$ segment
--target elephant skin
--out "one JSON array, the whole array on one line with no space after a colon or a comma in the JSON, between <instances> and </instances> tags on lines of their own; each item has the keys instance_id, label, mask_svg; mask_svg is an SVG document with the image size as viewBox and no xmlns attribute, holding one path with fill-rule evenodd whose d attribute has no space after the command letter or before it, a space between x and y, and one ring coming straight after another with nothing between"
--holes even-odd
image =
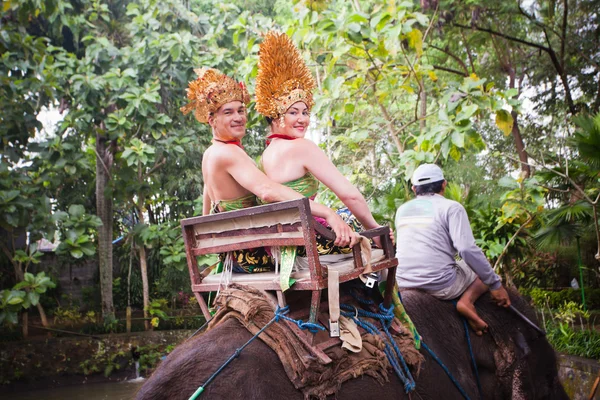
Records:
<instances>
[{"instance_id":1,"label":"elephant skin","mask_svg":"<svg viewBox=\"0 0 600 400\"><path fill-rule=\"evenodd\" d=\"M479 314L489 325L489 332L480 337L469 332L485 399L542 399L558 400L569 399L559 381L555 353L547 340L509 310L498 307L491 300L489 294L484 294L476 304ZM160 365L138 392L136 400L186 400L241 346L253 336L236 321L230 320L223 324L178 346ZM424 341L449 369L471 399L479 399L479 394L466 339L463 323L452 303L440 301L420 291L408 290L402 292L403 302ZM225 399L229 400L270 399L303 400L303 394L290 383L274 351L257 338L208 385L198 399ZM463 397L446 374L430 355L421 350L426 360L416 378L416 389L409 397L404 391L403 385L393 372L389 373L390 382L382 385L369 376L358 377L344 383L336 395L338 399L358 400L373 399L462 399ZM515 291L510 293L513 304L531 320L536 321L535 313Z\"/></svg>"}]
</instances>

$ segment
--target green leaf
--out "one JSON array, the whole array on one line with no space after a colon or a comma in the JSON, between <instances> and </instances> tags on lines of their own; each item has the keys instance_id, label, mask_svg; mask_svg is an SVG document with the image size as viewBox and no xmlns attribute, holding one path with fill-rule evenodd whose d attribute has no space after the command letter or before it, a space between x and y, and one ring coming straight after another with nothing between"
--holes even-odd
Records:
<instances>
[{"instance_id":1,"label":"green leaf","mask_svg":"<svg viewBox=\"0 0 600 400\"><path fill-rule=\"evenodd\" d=\"M11 324L16 325L18 322L18 316L16 312L6 311L4 313L3 311L4 317L5 318L0 318L0 320L6 319L4 320L8 321Z\"/></svg>"},{"instance_id":2,"label":"green leaf","mask_svg":"<svg viewBox=\"0 0 600 400\"><path fill-rule=\"evenodd\" d=\"M464 133L457 131L453 131L451 137L452 144L453 144L459 148L464 148Z\"/></svg>"},{"instance_id":3,"label":"green leaf","mask_svg":"<svg viewBox=\"0 0 600 400\"><path fill-rule=\"evenodd\" d=\"M409 46L415 50L419 56L422 54L423 50L423 42L422 38L423 38L422 32L418 29L414 29L407 34L407 35L409 43Z\"/></svg>"},{"instance_id":4,"label":"green leaf","mask_svg":"<svg viewBox=\"0 0 600 400\"><path fill-rule=\"evenodd\" d=\"M27 294L27 296L31 305L36 306L38 304L40 296L38 293L31 291Z\"/></svg>"},{"instance_id":5,"label":"green leaf","mask_svg":"<svg viewBox=\"0 0 600 400\"><path fill-rule=\"evenodd\" d=\"M498 181L498 185L502 187L513 189L515 189L519 187L519 185L517 181L513 178L508 176L505 176Z\"/></svg>"},{"instance_id":6,"label":"green leaf","mask_svg":"<svg viewBox=\"0 0 600 400\"><path fill-rule=\"evenodd\" d=\"M452 146L450 150L449 154L455 161L459 161L461 157L461 154L457 147L453 146Z\"/></svg>"},{"instance_id":7,"label":"green leaf","mask_svg":"<svg viewBox=\"0 0 600 400\"><path fill-rule=\"evenodd\" d=\"M504 110L500 110L496 112L496 116L495 120L496 124L503 132L505 136L510 135L512 131L514 122L512 115L508 111Z\"/></svg>"},{"instance_id":8,"label":"green leaf","mask_svg":"<svg viewBox=\"0 0 600 400\"><path fill-rule=\"evenodd\" d=\"M79 249L71 249L70 252L71 256L77 259L83 257L84 253Z\"/></svg>"},{"instance_id":9,"label":"green leaf","mask_svg":"<svg viewBox=\"0 0 600 400\"><path fill-rule=\"evenodd\" d=\"M82 217L85 213L85 209L83 205L74 204L69 207L68 211L72 218L78 218Z\"/></svg>"},{"instance_id":10,"label":"green leaf","mask_svg":"<svg viewBox=\"0 0 600 400\"><path fill-rule=\"evenodd\" d=\"M24 301L25 293L24 291L16 290L11 290L6 301L7 304L11 305L15 305L20 304Z\"/></svg>"},{"instance_id":11,"label":"green leaf","mask_svg":"<svg viewBox=\"0 0 600 400\"><path fill-rule=\"evenodd\" d=\"M35 282L35 277L32 273L26 272L24 275L24 281L30 284L34 284Z\"/></svg>"},{"instance_id":12,"label":"green leaf","mask_svg":"<svg viewBox=\"0 0 600 400\"><path fill-rule=\"evenodd\" d=\"M461 110L457 115L456 118L456 122L467 120L479 109L478 105L474 104L470 104L472 105L463 106Z\"/></svg>"}]
</instances>

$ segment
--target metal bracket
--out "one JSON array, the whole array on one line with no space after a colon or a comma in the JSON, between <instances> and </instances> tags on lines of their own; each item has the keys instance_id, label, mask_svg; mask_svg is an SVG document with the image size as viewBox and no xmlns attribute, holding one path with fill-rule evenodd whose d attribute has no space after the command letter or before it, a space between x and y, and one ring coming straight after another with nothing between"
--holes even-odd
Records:
<instances>
[{"instance_id":1,"label":"metal bracket","mask_svg":"<svg viewBox=\"0 0 600 400\"><path fill-rule=\"evenodd\" d=\"M367 275L366 276L367 279L365 283L366 287L371 288L373 288L378 279L378 275L374 272Z\"/></svg>"},{"instance_id":2,"label":"metal bracket","mask_svg":"<svg viewBox=\"0 0 600 400\"><path fill-rule=\"evenodd\" d=\"M329 323L330 337L340 337L340 333L339 322L337 321L332 321L330 318Z\"/></svg>"}]
</instances>

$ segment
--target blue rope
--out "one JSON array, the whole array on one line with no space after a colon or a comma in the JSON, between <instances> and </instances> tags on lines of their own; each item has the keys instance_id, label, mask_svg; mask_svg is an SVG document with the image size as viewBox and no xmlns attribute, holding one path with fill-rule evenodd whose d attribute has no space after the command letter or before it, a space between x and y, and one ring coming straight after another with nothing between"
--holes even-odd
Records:
<instances>
[{"instance_id":1,"label":"blue rope","mask_svg":"<svg viewBox=\"0 0 600 400\"><path fill-rule=\"evenodd\" d=\"M466 339L474 372L476 379L478 389L479 393L480 399L483 399L483 392L478 371L478 369L472 347L470 336L469 329L466 318L462 317L463 326L465 331ZM456 300L452 301L456 308L457 303Z\"/></svg>"},{"instance_id":2,"label":"blue rope","mask_svg":"<svg viewBox=\"0 0 600 400\"><path fill-rule=\"evenodd\" d=\"M454 377L449 370L437 356L426 344L421 337L421 345L440 366L461 394L466 400L470 400L469 396L467 395L465 391ZM472 360L475 368L477 380L478 387L480 391L481 398L483 398L478 374L473 353L470 342L470 338L467 331L467 340L469 345L469 349L471 353ZM401 303L403 303L402 295L398 290L398 295Z\"/></svg>"},{"instance_id":3,"label":"blue rope","mask_svg":"<svg viewBox=\"0 0 600 400\"><path fill-rule=\"evenodd\" d=\"M483 399L483 392L478 372L478 368L475 359L471 343L469 330L466 319L462 318L465 331L466 335L466 338L473 367L476 380L480 397L480 399Z\"/></svg>"},{"instance_id":4,"label":"blue rope","mask_svg":"<svg viewBox=\"0 0 600 400\"><path fill-rule=\"evenodd\" d=\"M374 300L370 299L366 299L358 296L355 292L355 290L351 290L350 292L351 296L361 304L369 305L373 305L375 304Z\"/></svg>"},{"instance_id":5,"label":"blue rope","mask_svg":"<svg viewBox=\"0 0 600 400\"><path fill-rule=\"evenodd\" d=\"M239 348L210 376L205 383L201 386L190 396L189 400L195 400L204 390L228 364L240 355L242 351L264 331L275 322L279 322L282 318L288 320L296 324L301 329L308 329L314 333L311 329L316 330L325 330L325 328L317 324L309 323L310 322L305 323L300 320L295 320L284 315L290 310L288 306L281 308L278 306L272 319L250 339L243 345Z\"/></svg>"},{"instance_id":6,"label":"blue rope","mask_svg":"<svg viewBox=\"0 0 600 400\"><path fill-rule=\"evenodd\" d=\"M425 342L422 341L421 344L422 346L430 355L440 366L445 372L452 382L454 384L461 394L466 400L470 400L470 399L464 390L453 376L449 370L442 362L432 350L427 346Z\"/></svg>"},{"instance_id":7,"label":"blue rope","mask_svg":"<svg viewBox=\"0 0 600 400\"><path fill-rule=\"evenodd\" d=\"M295 324L302 330L308 330L312 333L316 333L319 331L325 331L325 328L321 325L316 323L304 322L301 320L295 320L282 314L280 317L291 322ZM286 310L287 308L289 306L286 306Z\"/></svg>"},{"instance_id":8,"label":"blue rope","mask_svg":"<svg viewBox=\"0 0 600 400\"><path fill-rule=\"evenodd\" d=\"M341 314L352 319L355 323L369 333L376 335L380 335L380 331L373 324L357 317L373 318L380 321L389 341L384 341L385 346L384 351L392 367L403 384L407 394L416 388L415 382L397 344L391 335L388 329L392 322L394 317L392 305L387 310L381 303L380 309L383 313L375 313L344 304L340 304L340 309L349 311L342 311Z\"/></svg>"}]
</instances>

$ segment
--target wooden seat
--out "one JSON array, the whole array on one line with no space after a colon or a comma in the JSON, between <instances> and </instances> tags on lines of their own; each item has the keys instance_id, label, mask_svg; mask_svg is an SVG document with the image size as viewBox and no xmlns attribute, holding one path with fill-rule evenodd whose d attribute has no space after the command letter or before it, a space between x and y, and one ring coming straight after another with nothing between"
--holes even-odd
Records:
<instances>
[{"instance_id":1,"label":"wooden seat","mask_svg":"<svg viewBox=\"0 0 600 400\"><path fill-rule=\"evenodd\" d=\"M329 269L334 269L339 272L339 282L342 283L359 277L365 271L360 245L354 246L352 255L341 261L329 263L320 260L315 239L316 232L333 240L336 234L315 222L311 213L309 200L305 198L296 200L277 203L181 220L192 289L207 320L211 317L208 306L202 296L203 292L217 291L222 284L220 275L205 275L198 269L197 256L268 246L305 246L307 258L303 262L309 266L306 270L291 273L296 282L288 289L292 291L312 291L309 322L317 323L321 298L321 291L327 287ZM380 237L383 249L372 252L371 267L373 272L389 269L387 276L385 306L391 305L391 295L395 282L396 261L387 226L359 233L367 238ZM251 274L233 274L231 281L252 286L258 289L276 291L281 304L284 299L277 274L268 272Z\"/></svg>"}]
</instances>

